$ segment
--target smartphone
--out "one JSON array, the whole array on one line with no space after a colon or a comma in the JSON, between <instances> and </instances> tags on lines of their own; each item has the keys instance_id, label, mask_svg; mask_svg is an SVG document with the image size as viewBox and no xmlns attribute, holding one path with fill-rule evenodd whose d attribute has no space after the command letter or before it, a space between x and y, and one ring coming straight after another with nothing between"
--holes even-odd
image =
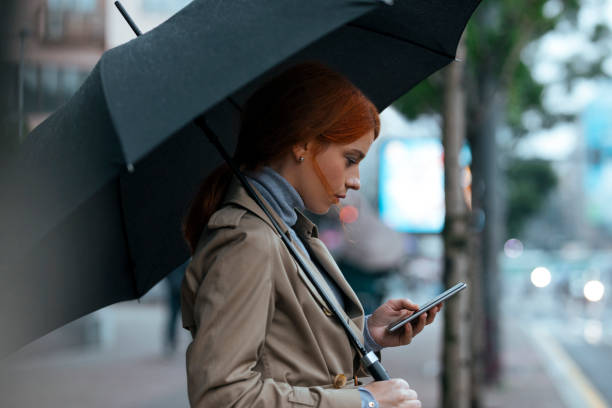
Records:
<instances>
[{"instance_id":1,"label":"smartphone","mask_svg":"<svg viewBox=\"0 0 612 408\"><path fill-rule=\"evenodd\" d=\"M458 293L467 287L467 284L460 282L455 285L420 307L417 311L408 317L390 324L388 327L388 332L393 332L404 326L406 324L417 318L422 314L426 312L438 304Z\"/></svg>"}]
</instances>

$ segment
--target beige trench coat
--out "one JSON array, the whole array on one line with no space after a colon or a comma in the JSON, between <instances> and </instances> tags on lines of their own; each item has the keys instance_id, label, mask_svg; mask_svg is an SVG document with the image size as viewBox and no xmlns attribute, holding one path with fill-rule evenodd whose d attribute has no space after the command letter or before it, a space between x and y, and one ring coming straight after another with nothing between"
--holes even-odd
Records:
<instances>
[{"instance_id":1,"label":"beige trench coat","mask_svg":"<svg viewBox=\"0 0 612 408\"><path fill-rule=\"evenodd\" d=\"M182 289L183 326L191 331L194 338L187 351L188 394L193 407L343 407L360 408L360 393L353 384L353 375L365 375L345 332L282 242L280 236L262 211L234 178L229 188L224 204L210 219L187 271ZM318 239L316 225L299 213L295 231L344 293L347 313L344 317L363 342L364 313L359 300L344 278L324 244ZM320 284L333 296L316 266L305 257ZM287 228L276 214L271 210L288 236Z\"/></svg>"}]
</instances>

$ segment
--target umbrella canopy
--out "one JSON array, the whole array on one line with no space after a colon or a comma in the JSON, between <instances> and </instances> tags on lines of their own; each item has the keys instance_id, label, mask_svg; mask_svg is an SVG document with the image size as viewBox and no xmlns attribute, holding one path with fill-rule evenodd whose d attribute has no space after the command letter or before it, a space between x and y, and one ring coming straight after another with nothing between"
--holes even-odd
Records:
<instances>
[{"instance_id":1,"label":"umbrella canopy","mask_svg":"<svg viewBox=\"0 0 612 408\"><path fill-rule=\"evenodd\" d=\"M270 75L297 61L316 59L345 74L382 110L417 83L453 60L460 35L479 0L400 0L390 7L377 0L362 1L348 0L275 1L261 0L227 1L203 0L195 1L157 28L124 45L111 50L102 58L102 75L110 113L120 138L126 159L133 163L193 118L244 87L243 92L236 96L239 102L256 87L266 72Z\"/></svg>"},{"instance_id":2,"label":"umbrella canopy","mask_svg":"<svg viewBox=\"0 0 612 408\"><path fill-rule=\"evenodd\" d=\"M0 316L4 330L0 346L2 355L76 318L113 303L139 297L190 256L181 236L180 222L202 178L222 162L220 157L190 120L206 111L207 121L229 151L233 151L238 131L240 110L249 95L268 77L301 60L319 60L347 76L382 110L429 74L452 61L460 35L478 0L399 1L392 7L376 1L335 0L291 1L248 0L226 2L196 0L157 28L126 44L106 52L75 96L29 135L11 168L3 173L0 247L0 264L3 293L0 299Z\"/></svg>"}]
</instances>

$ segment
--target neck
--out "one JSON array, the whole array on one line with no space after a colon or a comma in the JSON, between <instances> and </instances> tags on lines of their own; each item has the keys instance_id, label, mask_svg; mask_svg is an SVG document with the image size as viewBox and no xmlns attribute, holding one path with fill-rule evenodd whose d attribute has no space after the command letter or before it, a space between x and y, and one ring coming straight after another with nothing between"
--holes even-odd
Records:
<instances>
[{"instance_id":1,"label":"neck","mask_svg":"<svg viewBox=\"0 0 612 408\"><path fill-rule=\"evenodd\" d=\"M270 167L265 167L257 172L249 172L246 174L249 179L259 191L274 210L289 227L293 226L297 220L297 215L295 212L295 208L301 211L305 208L301 197L294 187L280 174Z\"/></svg>"}]
</instances>

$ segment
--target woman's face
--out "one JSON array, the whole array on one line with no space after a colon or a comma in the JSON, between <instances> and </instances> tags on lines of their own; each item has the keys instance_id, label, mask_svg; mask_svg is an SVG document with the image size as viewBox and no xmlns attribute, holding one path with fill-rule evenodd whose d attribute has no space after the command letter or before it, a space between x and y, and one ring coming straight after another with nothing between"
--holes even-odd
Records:
<instances>
[{"instance_id":1,"label":"woman's face","mask_svg":"<svg viewBox=\"0 0 612 408\"><path fill-rule=\"evenodd\" d=\"M339 200L345 197L349 189L358 190L360 186L359 173L359 164L368 152L370 147L374 140L374 131L370 130L353 142L343 145L333 143L326 146L315 156L312 155L312 148L304 150L302 155L306 158L298 167L297 188L308 210L316 214L325 214L333 204L337 204ZM325 180L320 179L313 160L317 163Z\"/></svg>"}]
</instances>

